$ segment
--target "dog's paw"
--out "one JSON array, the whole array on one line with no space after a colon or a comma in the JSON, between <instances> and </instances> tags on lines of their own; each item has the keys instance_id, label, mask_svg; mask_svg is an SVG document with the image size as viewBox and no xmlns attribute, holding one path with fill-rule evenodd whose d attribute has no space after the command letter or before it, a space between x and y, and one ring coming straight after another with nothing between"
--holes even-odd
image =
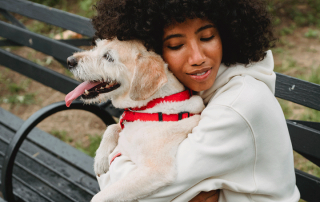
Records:
<instances>
[{"instance_id":1,"label":"dog's paw","mask_svg":"<svg viewBox=\"0 0 320 202\"><path fill-rule=\"evenodd\" d=\"M123 201L118 199L113 199L113 198L108 195L110 194L106 194L105 191L101 191L95 195L91 200L91 202L116 202ZM134 202L133 200L132 202Z\"/></svg>"},{"instance_id":2,"label":"dog's paw","mask_svg":"<svg viewBox=\"0 0 320 202\"><path fill-rule=\"evenodd\" d=\"M108 154L106 154L103 152L99 151L99 148L96 153L96 155L94 159L94 170L96 175L99 176L105 173L109 170L109 165Z\"/></svg>"},{"instance_id":3,"label":"dog's paw","mask_svg":"<svg viewBox=\"0 0 320 202\"><path fill-rule=\"evenodd\" d=\"M104 198L101 192L97 193L91 200L91 202L106 202L108 201L104 200Z\"/></svg>"}]
</instances>

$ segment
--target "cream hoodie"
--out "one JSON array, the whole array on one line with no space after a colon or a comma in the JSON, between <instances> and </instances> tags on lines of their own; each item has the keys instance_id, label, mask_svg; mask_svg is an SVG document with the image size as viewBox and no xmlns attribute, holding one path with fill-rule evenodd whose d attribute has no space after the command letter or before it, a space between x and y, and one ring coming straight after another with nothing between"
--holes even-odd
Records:
<instances>
[{"instance_id":1,"label":"cream hoodie","mask_svg":"<svg viewBox=\"0 0 320 202\"><path fill-rule=\"evenodd\" d=\"M219 202L298 202L300 195L295 183L295 179L292 146L282 109L274 96L276 75L273 71L274 62L271 51L268 51L265 60L246 66L239 64L228 68L222 64L219 69L214 86L200 94L207 106L202 112L199 124L180 145L177 154L177 178L175 182L149 197L139 200L141 202L186 202L190 200L202 191L221 189ZM114 160L108 173L97 179L101 189L107 185L123 177L136 167L126 156L120 156Z\"/></svg>"}]
</instances>

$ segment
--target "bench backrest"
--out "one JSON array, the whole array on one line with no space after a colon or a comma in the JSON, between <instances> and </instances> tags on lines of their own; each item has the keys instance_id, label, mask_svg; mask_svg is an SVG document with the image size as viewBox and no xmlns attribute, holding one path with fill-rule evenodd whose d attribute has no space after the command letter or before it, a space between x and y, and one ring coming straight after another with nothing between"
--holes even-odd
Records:
<instances>
[{"instance_id":1,"label":"bench backrest","mask_svg":"<svg viewBox=\"0 0 320 202\"><path fill-rule=\"evenodd\" d=\"M0 21L0 36L7 40L0 40L0 46L26 46L41 52L52 56L58 61L65 65L66 58L75 52L80 51L76 46L90 45L91 37L93 36L94 30L89 19L38 4L22 0L0 0L0 13L8 19L13 24L10 24ZM69 92L77 86L79 82L66 76L11 53L0 48L0 64L35 80L65 94ZM276 88L275 96L313 109L320 110L320 85L315 84L277 73ZM293 146L293 149L320 167L320 146L320 123L309 122L301 121L287 120L287 122ZM76 32L88 37L88 39L64 40L54 40L27 30L24 25L13 17L9 12L15 13ZM296 169L297 185L301 193L301 198L310 201L320 201L320 179ZM112 115L119 116L122 112L114 109L109 102L105 106L110 108L108 109Z\"/></svg>"},{"instance_id":2,"label":"bench backrest","mask_svg":"<svg viewBox=\"0 0 320 202\"><path fill-rule=\"evenodd\" d=\"M59 62L66 67L66 58L73 54L75 52L82 51L75 46L87 46L91 45L91 38L94 34L94 30L89 19L53 8L27 1L21 0L0 0L0 14L13 23L11 24L1 21L0 22L0 36L7 39L5 40L0 40L0 46L26 46L43 53L54 57ZM0 48L0 64L33 79L62 93L66 94L75 88L80 83L77 81L59 73L37 64L31 61L11 53ZM12 16L9 12L15 13L34 19L53 25L79 33L90 38L81 39L55 40L27 30L24 25ZM120 116L123 110L117 110L108 102L101 106L105 107L108 112L114 116Z\"/></svg>"},{"instance_id":3,"label":"bench backrest","mask_svg":"<svg viewBox=\"0 0 320 202\"><path fill-rule=\"evenodd\" d=\"M293 102L316 110L320 111L320 85L308 82L292 77L277 73L276 84L276 89L275 96L279 98ZM294 150L318 166L320 166L320 123L295 120L287 120L287 124L289 131L293 147ZM296 169L296 175L297 185L301 194L301 198L307 201L320 201L320 179L314 176Z\"/></svg>"}]
</instances>

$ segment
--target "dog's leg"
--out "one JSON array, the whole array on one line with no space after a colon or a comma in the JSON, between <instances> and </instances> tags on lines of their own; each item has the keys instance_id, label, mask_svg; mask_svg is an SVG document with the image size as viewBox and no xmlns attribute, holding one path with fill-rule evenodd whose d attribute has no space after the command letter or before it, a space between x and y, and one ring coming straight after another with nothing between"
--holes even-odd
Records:
<instances>
[{"instance_id":1,"label":"dog's leg","mask_svg":"<svg viewBox=\"0 0 320 202\"><path fill-rule=\"evenodd\" d=\"M155 163L151 160L148 166L141 165L131 172L126 175L126 176L110 186L105 188L93 197L92 202L123 202L134 201L140 198L148 196L154 193L161 188L173 182L175 178L176 174L174 164L174 158L169 158L159 163Z\"/></svg>"},{"instance_id":2,"label":"dog's leg","mask_svg":"<svg viewBox=\"0 0 320 202\"><path fill-rule=\"evenodd\" d=\"M96 152L96 155L94 159L94 170L97 176L99 176L102 174L106 173L109 169L109 162L108 157L115 148L117 146L118 142L119 134L121 130L121 128L119 124L115 124L108 126L108 127L104 134L99 147Z\"/></svg>"}]
</instances>

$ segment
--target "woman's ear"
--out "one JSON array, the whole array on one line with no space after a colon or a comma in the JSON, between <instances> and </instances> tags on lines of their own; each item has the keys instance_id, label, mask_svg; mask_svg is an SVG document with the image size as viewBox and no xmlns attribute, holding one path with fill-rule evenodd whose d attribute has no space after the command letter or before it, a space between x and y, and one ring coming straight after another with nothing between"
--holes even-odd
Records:
<instances>
[{"instance_id":1,"label":"woman's ear","mask_svg":"<svg viewBox=\"0 0 320 202\"><path fill-rule=\"evenodd\" d=\"M144 100L150 97L164 85L167 81L167 77L165 73L165 63L162 58L158 55L152 52L147 52L138 55L136 59L136 66L134 72L133 78L131 82L131 86L130 90L129 95L131 99L137 101Z\"/></svg>"}]
</instances>

